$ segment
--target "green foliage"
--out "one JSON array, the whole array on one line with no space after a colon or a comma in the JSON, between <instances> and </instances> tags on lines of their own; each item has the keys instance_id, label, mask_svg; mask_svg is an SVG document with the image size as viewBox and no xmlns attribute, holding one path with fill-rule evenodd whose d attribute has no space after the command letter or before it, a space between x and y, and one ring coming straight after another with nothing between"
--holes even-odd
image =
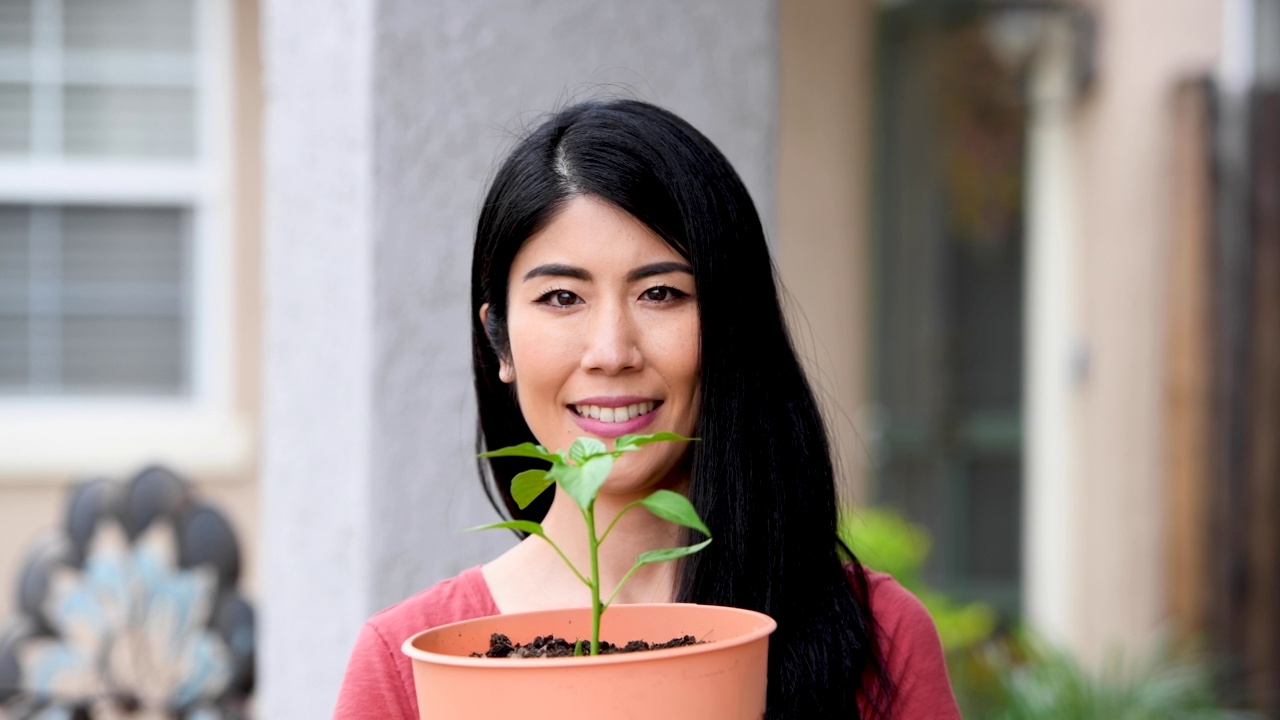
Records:
<instances>
[{"instance_id":1,"label":"green foliage","mask_svg":"<svg viewBox=\"0 0 1280 720\"><path fill-rule=\"evenodd\" d=\"M660 549L645 552L637 556L636 567L647 564L667 562L694 554L709 545L711 541L709 539L691 546Z\"/></svg>"},{"instance_id":2,"label":"green foliage","mask_svg":"<svg viewBox=\"0 0 1280 720\"><path fill-rule=\"evenodd\" d=\"M511 493L519 508L524 509L544 491L555 482L547 471L534 469L521 472L512 479L511 486Z\"/></svg>"},{"instance_id":3,"label":"green foliage","mask_svg":"<svg viewBox=\"0 0 1280 720\"><path fill-rule=\"evenodd\" d=\"M926 586L921 573L931 547L928 533L891 510L864 509L842 513L838 534L864 565L891 575L923 601L937 626L948 657L948 668L956 695L966 717L1002 720L1242 720L1256 716L1221 708L1215 692L1211 668L1200 659L1161 648L1143 663L1127 664L1117 656L1093 673L1072 657L1025 631L994 636L998 615L984 603L962 603Z\"/></svg>"},{"instance_id":4,"label":"green foliage","mask_svg":"<svg viewBox=\"0 0 1280 720\"><path fill-rule=\"evenodd\" d=\"M711 543L710 532L688 499L675 492L659 490L623 508L601 535L597 536L595 522L595 501L617 458L653 442L678 441L697 441L667 431L648 435L626 435L616 438L612 452L598 439L587 437L576 438L567 452L552 452L540 445L528 442L483 453L479 457L527 457L551 462L551 468L524 471L513 477L511 485L512 497L520 508L525 508L548 488L557 483L574 500L583 514L587 529L590 569L585 573L573 565L558 546L547 537L539 523L519 520L488 524L469 529L513 529L537 536L548 543L591 592L593 620L591 654L598 655L600 621L604 612L636 570L648 564L671 561L696 553ZM602 600L599 572L598 550L620 518L632 509L642 506L659 518L700 532L709 539L691 546L667 548L641 553L607 600ZM575 655L581 655L581 639L575 646Z\"/></svg>"},{"instance_id":5,"label":"green foliage","mask_svg":"<svg viewBox=\"0 0 1280 720\"><path fill-rule=\"evenodd\" d=\"M553 462L551 469L547 472L548 476L563 488L582 510L586 511L593 506L596 497L612 469L614 458L610 455L584 455L580 453L581 460L576 465L567 463Z\"/></svg>"},{"instance_id":6,"label":"green foliage","mask_svg":"<svg viewBox=\"0 0 1280 720\"><path fill-rule=\"evenodd\" d=\"M961 666L970 716L1006 720L1082 720L1100 718L1116 720L1242 720L1256 715L1222 708L1215 691L1211 666L1192 655L1175 653L1163 645L1142 662L1128 663L1115 654L1094 673L1084 667L1072 657L1024 631L982 646Z\"/></svg>"},{"instance_id":7,"label":"green foliage","mask_svg":"<svg viewBox=\"0 0 1280 720\"><path fill-rule=\"evenodd\" d=\"M536 522L519 520L513 520L494 523L469 528L468 531L496 529L512 529L541 537L545 537L543 530L540 524Z\"/></svg>"},{"instance_id":8,"label":"green foliage","mask_svg":"<svg viewBox=\"0 0 1280 720\"><path fill-rule=\"evenodd\" d=\"M552 453L543 446L528 442L517 445L498 449L480 454L479 457L524 457L545 460L549 462L564 461L564 455L556 453Z\"/></svg>"},{"instance_id":9,"label":"green foliage","mask_svg":"<svg viewBox=\"0 0 1280 720\"><path fill-rule=\"evenodd\" d=\"M909 522L894 511L876 508L867 508L858 510L847 509L841 514L838 531L841 540L851 549L863 564L875 570L889 574L910 590L923 587L921 572L931 548L931 539L923 528Z\"/></svg>"},{"instance_id":10,"label":"green foliage","mask_svg":"<svg viewBox=\"0 0 1280 720\"><path fill-rule=\"evenodd\" d=\"M871 569L889 574L919 598L928 610L938 629L945 650L950 653L973 647L990 637L996 628L998 617L995 609L984 603L961 603L927 586L923 580L923 568L931 547L931 540L926 530L909 522L892 510L869 508L857 510L846 510L841 516L838 528L839 537L854 553L860 562Z\"/></svg>"},{"instance_id":11,"label":"green foliage","mask_svg":"<svg viewBox=\"0 0 1280 720\"><path fill-rule=\"evenodd\" d=\"M642 500L641 504L653 514L658 517L679 525L697 530L706 536L710 537L710 532L686 498L679 494L672 491L660 489Z\"/></svg>"}]
</instances>

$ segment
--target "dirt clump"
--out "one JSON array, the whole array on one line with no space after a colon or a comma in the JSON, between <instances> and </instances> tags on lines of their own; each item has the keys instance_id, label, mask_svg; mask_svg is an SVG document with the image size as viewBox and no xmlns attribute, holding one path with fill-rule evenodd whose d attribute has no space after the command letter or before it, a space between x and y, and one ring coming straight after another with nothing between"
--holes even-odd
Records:
<instances>
[{"instance_id":1,"label":"dirt clump","mask_svg":"<svg viewBox=\"0 0 1280 720\"><path fill-rule=\"evenodd\" d=\"M507 635L500 633L492 633L489 648L486 652L473 652L470 657L513 658L574 657L575 643L554 635L537 636L530 642L526 644L513 643ZM633 640L621 646L605 641L601 641L599 654L604 655L665 649L700 644L696 638L688 635L663 642L652 644L642 640ZM583 640L582 655L589 655L589 640Z\"/></svg>"}]
</instances>

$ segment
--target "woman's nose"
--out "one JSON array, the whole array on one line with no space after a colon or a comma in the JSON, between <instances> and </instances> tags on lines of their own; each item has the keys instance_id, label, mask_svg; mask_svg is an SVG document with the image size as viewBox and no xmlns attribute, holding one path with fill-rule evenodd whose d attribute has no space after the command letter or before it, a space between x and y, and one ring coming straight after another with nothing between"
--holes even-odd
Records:
<instances>
[{"instance_id":1,"label":"woman's nose","mask_svg":"<svg viewBox=\"0 0 1280 720\"><path fill-rule=\"evenodd\" d=\"M600 308L591 314L582 361L582 369L609 374L616 374L642 368L643 360L634 319L625 310L619 309Z\"/></svg>"}]
</instances>

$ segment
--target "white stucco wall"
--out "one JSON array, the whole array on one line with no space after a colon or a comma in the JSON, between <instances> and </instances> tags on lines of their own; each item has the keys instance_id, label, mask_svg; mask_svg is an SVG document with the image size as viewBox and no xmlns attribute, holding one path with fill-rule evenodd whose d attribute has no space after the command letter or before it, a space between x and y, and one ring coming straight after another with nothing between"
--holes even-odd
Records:
<instances>
[{"instance_id":1,"label":"white stucco wall","mask_svg":"<svg viewBox=\"0 0 1280 720\"><path fill-rule=\"evenodd\" d=\"M383 0L265 0L262 31L265 68L266 292L261 597L260 717L328 717L351 645L364 618L385 605L489 557L511 542L501 535L458 535L458 529L493 518L475 477L467 315L470 243L485 181L521 129L535 124L540 113L600 92L633 96L669 106L712 137L743 176L771 228L776 124L777 11L770 0L635 3L519 0Z\"/></svg>"}]
</instances>

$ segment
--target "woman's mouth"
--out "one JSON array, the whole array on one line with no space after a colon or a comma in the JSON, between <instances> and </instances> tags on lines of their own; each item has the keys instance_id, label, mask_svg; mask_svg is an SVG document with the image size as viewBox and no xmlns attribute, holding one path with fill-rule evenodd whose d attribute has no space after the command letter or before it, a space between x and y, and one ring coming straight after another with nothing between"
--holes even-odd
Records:
<instances>
[{"instance_id":1,"label":"woman's mouth","mask_svg":"<svg viewBox=\"0 0 1280 720\"><path fill-rule=\"evenodd\" d=\"M649 401L614 407L608 407L586 404L569 406L579 417L598 421L604 423L624 423L651 413L660 403L653 401Z\"/></svg>"}]
</instances>

